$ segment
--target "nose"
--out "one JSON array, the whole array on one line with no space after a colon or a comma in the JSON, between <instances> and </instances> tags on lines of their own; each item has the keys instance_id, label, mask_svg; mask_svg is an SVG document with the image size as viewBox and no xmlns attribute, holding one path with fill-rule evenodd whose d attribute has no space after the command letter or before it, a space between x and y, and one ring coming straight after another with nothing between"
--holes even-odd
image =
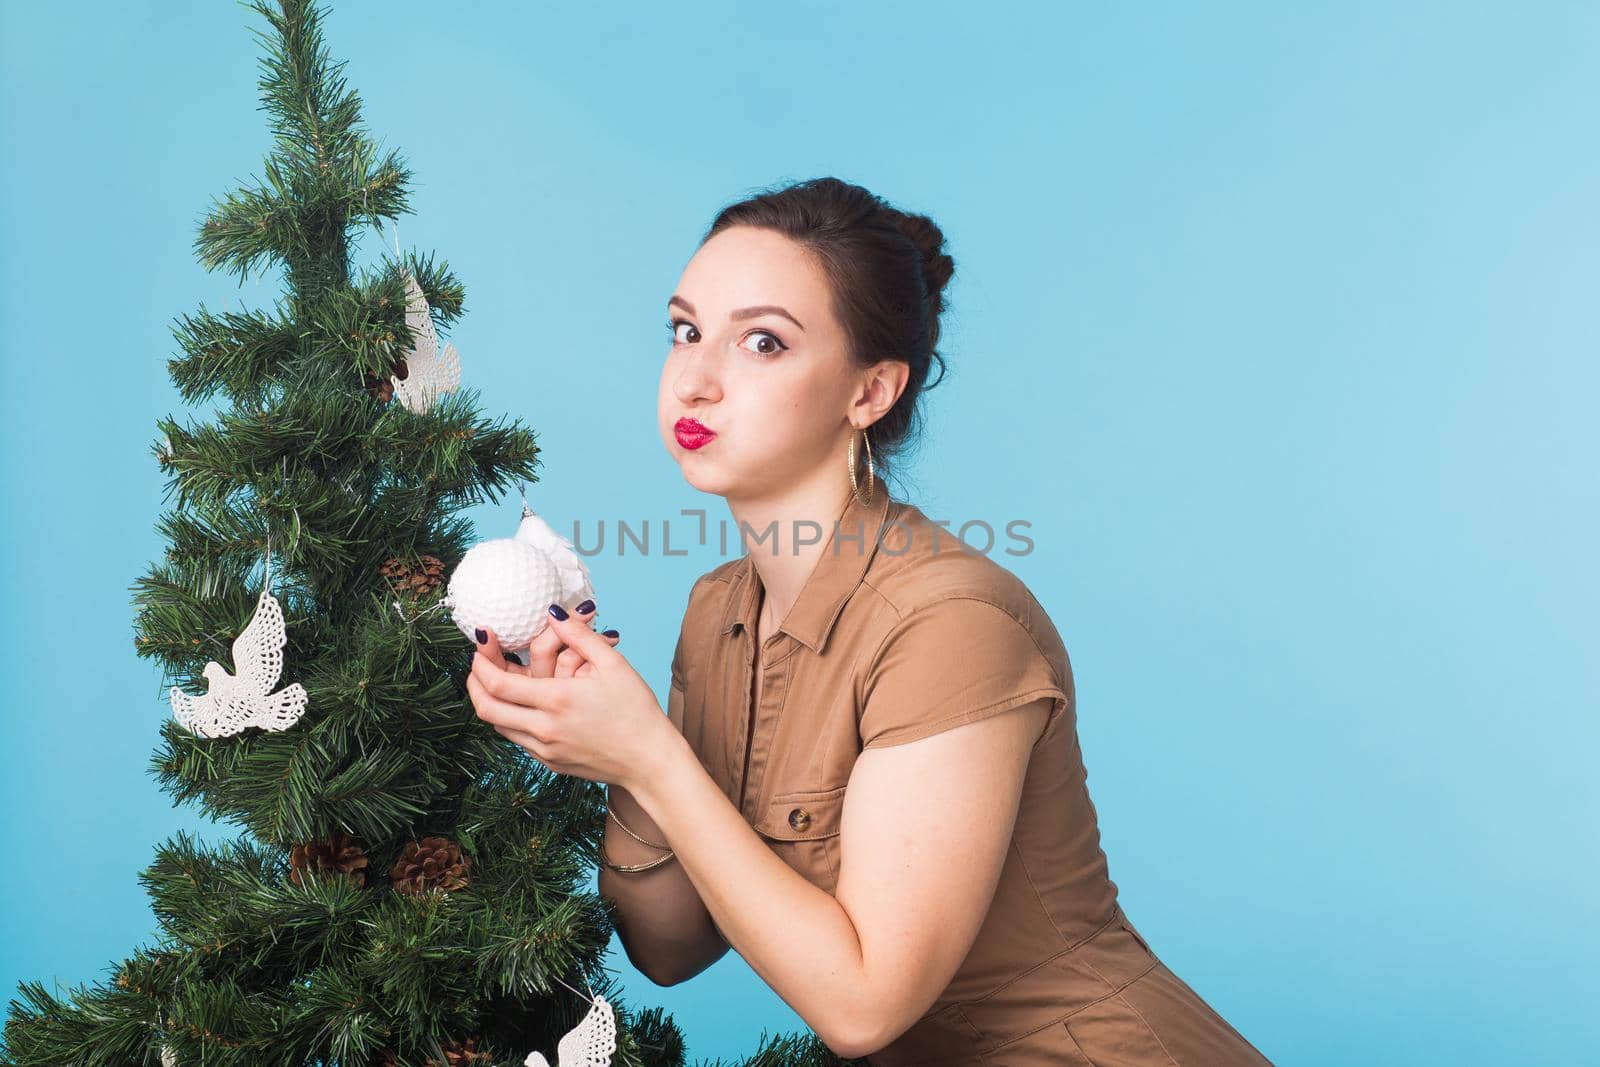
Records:
<instances>
[{"instance_id":1,"label":"nose","mask_svg":"<svg viewBox=\"0 0 1600 1067\"><path fill-rule=\"evenodd\" d=\"M713 402L720 398L720 384L717 378L716 368L705 344L692 347L682 358L673 381L674 395L680 403L687 405L700 401Z\"/></svg>"}]
</instances>

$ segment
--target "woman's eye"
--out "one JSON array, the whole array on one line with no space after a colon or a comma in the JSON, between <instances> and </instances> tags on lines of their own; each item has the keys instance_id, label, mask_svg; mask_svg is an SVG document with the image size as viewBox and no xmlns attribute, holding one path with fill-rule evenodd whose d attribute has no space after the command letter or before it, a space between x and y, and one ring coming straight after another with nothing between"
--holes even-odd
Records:
<instances>
[{"instance_id":1,"label":"woman's eye","mask_svg":"<svg viewBox=\"0 0 1600 1067\"><path fill-rule=\"evenodd\" d=\"M674 343L696 343L700 338L698 329L689 320L673 319L667 323ZM769 343L764 346L749 350L760 356L771 357L788 348L776 335L766 331L757 330L752 332L745 338L767 338ZM679 333L686 326L689 333Z\"/></svg>"},{"instance_id":2,"label":"woman's eye","mask_svg":"<svg viewBox=\"0 0 1600 1067\"><path fill-rule=\"evenodd\" d=\"M752 338L761 337L768 338L773 343L773 347L757 350L756 354L769 357L775 356L781 351L786 350L788 346L784 344L774 335L765 331L754 331L747 337Z\"/></svg>"}]
</instances>

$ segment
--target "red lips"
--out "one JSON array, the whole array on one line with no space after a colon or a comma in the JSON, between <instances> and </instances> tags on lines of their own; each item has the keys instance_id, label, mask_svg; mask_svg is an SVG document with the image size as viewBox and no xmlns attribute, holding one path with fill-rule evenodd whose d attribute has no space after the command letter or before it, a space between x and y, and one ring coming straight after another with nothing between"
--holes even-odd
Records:
<instances>
[{"instance_id":1,"label":"red lips","mask_svg":"<svg viewBox=\"0 0 1600 1067\"><path fill-rule=\"evenodd\" d=\"M681 418L675 424L675 435L679 444L686 449L698 449L713 439L717 435L694 418Z\"/></svg>"}]
</instances>

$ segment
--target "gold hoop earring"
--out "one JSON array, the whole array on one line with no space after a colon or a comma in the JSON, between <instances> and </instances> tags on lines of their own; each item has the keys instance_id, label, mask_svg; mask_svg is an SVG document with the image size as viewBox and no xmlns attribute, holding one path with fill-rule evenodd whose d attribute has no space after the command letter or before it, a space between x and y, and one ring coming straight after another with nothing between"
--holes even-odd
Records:
<instances>
[{"instance_id":1,"label":"gold hoop earring","mask_svg":"<svg viewBox=\"0 0 1600 1067\"><path fill-rule=\"evenodd\" d=\"M847 466L853 493L857 501L864 506L871 505L875 485L875 470L869 437L865 430L859 430L860 439L865 442L867 451L868 489L867 497L863 499L861 495L857 477L856 457L858 449L856 438L852 436L847 452Z\"/></svg>"}]
</instances>

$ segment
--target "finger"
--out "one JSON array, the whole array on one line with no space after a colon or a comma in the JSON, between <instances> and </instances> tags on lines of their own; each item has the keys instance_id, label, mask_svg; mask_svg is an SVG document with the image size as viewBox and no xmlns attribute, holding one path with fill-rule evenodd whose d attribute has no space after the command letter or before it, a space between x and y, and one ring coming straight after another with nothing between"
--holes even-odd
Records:
<instances>
[{"instance_id":1,"label":"finger","mask_svg":"<svg viewBox=\"0 0 1600 1067\"><path fill-rule=\"evenodd\" d=\"M584 622L568 615L560 605L553 604L548 607L552 626L568 647L576 649L584 658L598 666L614 662L620 658L608 641Z\"/></svg>"},{"instance_id":2,"label":"finger","mask_svg":"<svg viewBox=\"0 0 1600 1067\"><path fill-rule=\"evenodd\" d=\"M563 773L554 765L552 753L533 736L515 731L499 728L507 740L515 744L531 758L552 773Z\"/></svg>"},{"instance_id":3,"label":"finger","mask_svg":"<svg viewBox=\"0 0 1600 1067\"><path fill-rule=\"evenodd\" d=\"M538 633L530 647L530 674L541 677L556 676L556 659L566 645L559 632L548 624ZM586 599L574 608L574 615L592 626L595 618L595 607L593 599Z\"/></svg>"},{"instance_id":4,"label":"finger","mask_svg":"<svg viewBox=\"0 0 1600 1067\"><path fill-rule=\"evenodd\" d=\"M550 712L562 710L569 706L571 680L528 675L503 669L491 669L487 655L477 654L468 675L469 681L475 678L487 694L504 703L520 707L524 710Z\"/></svg>"},{"instance_id":5,"label":"finger","mask_svg":"<svg viewBox=\"0 0 1600 1067\"><path fill-rule=\"evenodd\" d=\"M547 624L533 640L530 646L530 674L535 677L551 677L554 673L555 660L563 645L559 634Z\"/></svg>"},{"instance_id":6,"label":"finger","mask_svg":"<svg viewBox=\"0 0 1600 1067\"><path fill-rule=\"evenodd\" d=\"M564 648L556 658L555 664L554 677L561 678L569 678L574 676L578 668L588 662L577 650L570 648Z\"/></svg>"},{"instance_id":7,"label":"finger","mask_svg":"<svg viewBox=\"0 0 1600 1067\"><path fill-rule=\"evenodd\" d=\"M541 739L530 733L505 726L497 725L493 728L505 738L523 748L540 760L544 762L549 754L547 747Z\"/></svg>"},{"instance_id":8,"label":"finger","mask_svg":"<svg viewBox=\"0 0 1600 1067\"><path fill-rule=\"evenodd\" d=\"M474 631L478 649L482 654L482 658L494 666L503 668L505 661L504 653L500 644L498 637L493 630L487 627L479 627Z\"/></svg>"},{"instance_id":9,"label":"finger","mask_svg":"<svg viewBox=\"0 0 1600 1067\"><path fill-rule=\"evenodd\" d=\"M498 644L498 636L494 635L492 630L485 630L486 634L490 636L490 641L494 643L496 647L494 651L489 650L488 644L478 646L491 665L497 666L502 670L526 676L530 673L529 668L523 664L519 655L515 652L507 650Z\"/></svg>"},{"instance_id":10,"label":"finger","mask_svg":"<svg viewBox=\"0 0 1600 1067\"><path fill-rule=\"evenodd\" d=\"M504 649L499 640L498 635L490 628L485 627L476 629L475 636L482 635L484 639L476 646L488 664L501 670L525 676L530 675L530 668L522 664L520 657L514 652ZM473 657L475 666L478 657Z\"/></svg>"},{"instance_id":11,"label":"finger","mask_svg":"<svg viewBox=\"0 0 1600 1067\"><path fill-rule=\"evenodd\" d=\"M614 650L620 641L620 633L615 629L609 629L601 632L601 636ZM593 664L588 664L591 673L593 669Z\"/></svg>"},{"instance_id":12,"label":"finger","mask_svg":"<svg viewBox=\"0 0 1600 1067\"><path fill-rule=\"evenodd\" d=\"M487 680L480 676L479 668L475 666L474 672L468 674L467 690L479 718L498 726L505 726L539 735L547 735L554 723L552 714L542 706L532 706L513 700L508 700L495 692L510 683L546 682L550 679L529 679L503 672L489 672Z\"/></svg>"},{"instance_id":13,"label":"finger","mask_svg":"<svg viewBox=\"0 0 1600 1067\"><path fill-rule=\"evenodd\" d=\"M564 648L557 657L554 677L573 677L579 675L579 668L588 662L578 650L571 648ZM602 632L602 636L614 649L620 639L619 632L613 628ZM593 673L591 664L591 670L582 674Z\"/></svg>"}]
</instances>

